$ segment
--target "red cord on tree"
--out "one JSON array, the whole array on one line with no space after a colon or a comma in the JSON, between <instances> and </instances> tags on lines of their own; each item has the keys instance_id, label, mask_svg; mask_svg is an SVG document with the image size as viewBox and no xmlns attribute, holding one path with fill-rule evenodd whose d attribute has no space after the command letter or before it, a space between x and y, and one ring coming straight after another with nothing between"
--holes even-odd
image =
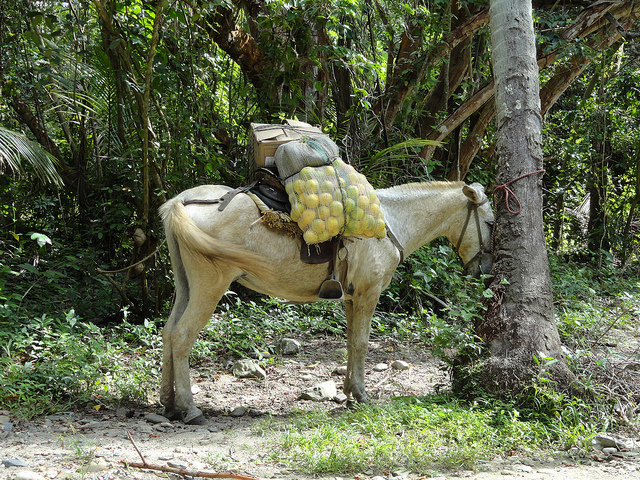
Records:
<instances>
[{"instance_id":1,"label":"red cord on tree","mask_svg":"<svg viewBox=\"0 0 640 480\"><path fill-rule=\"evenodd\" d=\"M498 203L496 192L500 190L503 190L505 194L505 204L507 209L511 214L516 215L520 213L522 208L521 204L519 200L515 194L509 187L510 184L525 177L539 173L545 174L545 169L540 170L524 174L512 180L501 185L494 186L494 208L496 208ZM509 201L512 195L514 200L517 204L517 210L512 210Z\"/></svg>"}]
</instances>

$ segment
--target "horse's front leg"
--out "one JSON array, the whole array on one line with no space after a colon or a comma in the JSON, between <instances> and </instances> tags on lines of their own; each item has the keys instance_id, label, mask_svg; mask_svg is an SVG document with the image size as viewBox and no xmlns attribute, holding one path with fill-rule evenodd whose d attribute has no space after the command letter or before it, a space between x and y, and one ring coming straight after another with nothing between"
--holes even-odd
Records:
<instances>
[{"instance_id":1,"label":"horse's front leg","mask_svg":"<svg viewBox=\"0 0 640 480\"><path fill-rule=\"evenodd\" d=\"M351 399L360 403L369 403L369 398L365 390L365 360L368 348L371 321L379 296L368 291L368 295L356 295L345 301L345 305L347 324L347 349L348 353L347 370L343 391Z\"/></svg>"}]
</instances>

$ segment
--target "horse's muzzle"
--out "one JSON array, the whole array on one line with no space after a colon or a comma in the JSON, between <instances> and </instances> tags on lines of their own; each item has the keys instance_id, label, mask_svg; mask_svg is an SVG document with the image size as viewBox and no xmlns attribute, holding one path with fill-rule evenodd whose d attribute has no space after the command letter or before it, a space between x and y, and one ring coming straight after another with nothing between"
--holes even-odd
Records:
<instances>
[{"instance_id":1,"label":"horse's muzzle","mask_svg":"<svg viewBox=\"0 0 640 480\"><path fill-rule=\"evenodd\" d=\"M491 253L486 251L480 251L477 255L473 257L470 261L465 264L463 270L466 275L470 275L477 279L478 279L483 275L489 275L491 272L493 262Z\"/></svg>"}]
</instances>

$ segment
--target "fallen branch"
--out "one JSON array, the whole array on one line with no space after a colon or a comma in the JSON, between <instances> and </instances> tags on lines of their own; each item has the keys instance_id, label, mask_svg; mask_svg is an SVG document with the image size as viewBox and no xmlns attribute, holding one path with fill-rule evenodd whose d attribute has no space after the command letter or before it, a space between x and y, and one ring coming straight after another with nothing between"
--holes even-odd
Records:
<instances>
[{"instance_id":1,"label":"fallen branch","mask_svg":"<svg viewBox=\"0 0 640 480\"><path fill-rule=\"evenodd\" d=\"M139 449L135 443L131 434L129 431L127 431L128 437L133 446L137 452L142 461L142 462L145 466L147 463L146 459L144 457Z\"/></svg>"},{"instance_id":2,"label":"fallen branch","mask_svg":"<svg viewBox=\"0 0 640 480\"><path fill-rule=\"evenodd\" d=\"M182 476L210 478L228 478L240 480L261 480L257 477L229 472L220 472L222 473L215 472L197 471L171 467L170 466L158 465L147 463L127 462L122 460L122 464L129 467L147 469L177 474Z\"/></svg>"},{"instance_id":3,"label":"fallen branch","mask_svg":"<svg viewBox=\"0 0 640 480\"><path fill-rule=\"evenodd\" d=\"M121 462L124 466L129 467L153 470L176 474L181 476L210 478L230 478L240 480L261 480L257 477L229 472L216 473L218 472L195 471L162 465L157 465L148 463L140 450L135 443L129 431L127 433L130 441L140 457L143 463L122 461Z\"/></svg>"}]
</instances>

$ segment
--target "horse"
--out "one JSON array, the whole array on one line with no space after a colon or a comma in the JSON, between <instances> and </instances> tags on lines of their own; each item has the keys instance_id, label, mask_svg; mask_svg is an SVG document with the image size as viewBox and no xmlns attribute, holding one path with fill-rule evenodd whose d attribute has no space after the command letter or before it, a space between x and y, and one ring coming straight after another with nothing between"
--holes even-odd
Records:
<instances>
[{"instance_id":1,"label":"horse","mask_svg":"<svg viewBox=\"0 0 640 480\"><path fill-rule=\"evenodd\" d=\"M175 302L163 330L163 363L160 399L166 417L190 424L203 424L207 421L194 402L190 386L188 358L197 336L210 319L219 301L234 281L259 293L299 303L318 302L319 287L327 277L327 264L308 264L301 261L302 240L300 235L293 238L263 224L260 212L251 196L240 192L227 201L223 210L217 204L231 188L219 185L202 185L182 192L160 207L175 281ZM340 300L344 302L347 324L347 371L342 390L351 402L367 403L364 363L367 352L371 320L381 293L390 283L393 273L404 258L437 237L447 237L462 260L465 272L473 274L489 273L491 266L490 239L494 215L483 188L478 182L467 186L462 182L426 182L401 185L376 190L388 232L384 238L345 238L335 256L334 272L344 288L344 294Z\"/></svg>"}]
</instances>

